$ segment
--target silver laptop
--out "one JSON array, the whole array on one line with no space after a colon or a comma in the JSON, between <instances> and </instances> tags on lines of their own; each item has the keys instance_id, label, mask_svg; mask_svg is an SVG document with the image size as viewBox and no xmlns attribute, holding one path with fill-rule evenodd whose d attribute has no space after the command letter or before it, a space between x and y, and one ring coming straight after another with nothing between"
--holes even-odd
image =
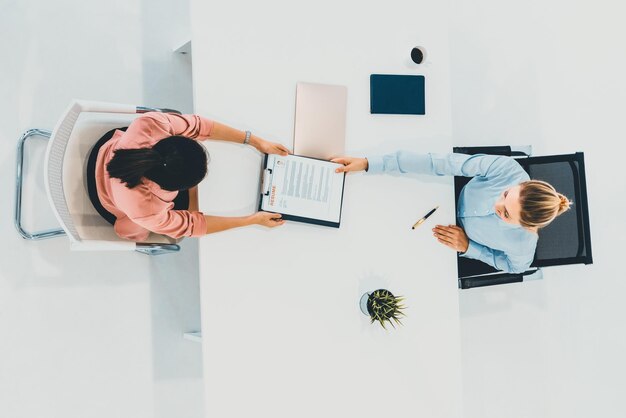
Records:
<instances>
[{"instance_id":1,"label":"silver laptop","mask_svg":"<svg viewBox=\"0 0 626 418\"><path fill-rule=\"evenodd\" d=\"M345 154L345 141L347 94L347 88L343 86L299 82L297 86L293 152L298 155L328 160Z\"/></svg>"}]
</instances>

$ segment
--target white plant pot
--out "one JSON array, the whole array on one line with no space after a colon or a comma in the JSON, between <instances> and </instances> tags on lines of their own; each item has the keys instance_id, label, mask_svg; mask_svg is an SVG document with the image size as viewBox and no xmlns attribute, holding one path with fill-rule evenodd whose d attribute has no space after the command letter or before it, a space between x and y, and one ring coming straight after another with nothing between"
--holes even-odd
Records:
<instances>
[{"instance_id":1,"label":"white plant pot","mask_svg":"<svg viewBox=\"0 0 626 418\"><path fill-rule=\"evenodd\" d=\"M371 294L367 292L363 294L360 300L359 305L362 312L364 314L369 317L370 317L370 315L367 308L367 303L370 295Z\"/></svg>"}]
</instances>

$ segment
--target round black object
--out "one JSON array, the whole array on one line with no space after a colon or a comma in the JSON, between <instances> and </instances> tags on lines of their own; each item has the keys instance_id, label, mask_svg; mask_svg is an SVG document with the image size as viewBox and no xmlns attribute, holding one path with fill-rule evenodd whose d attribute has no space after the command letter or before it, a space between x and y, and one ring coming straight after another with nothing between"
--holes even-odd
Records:
<instances>
[{"instance_id":1,"label":"round black object","mask_svg":"<svg viewBox=\"0 0 626 418\"><path fill-rule=\"evenodd\" d=\"M417 48L413 48L411 52L411 59L417 64L421 64L423 60L424 56L424 55L421 49Z\"/></svg>"}]
</instances>

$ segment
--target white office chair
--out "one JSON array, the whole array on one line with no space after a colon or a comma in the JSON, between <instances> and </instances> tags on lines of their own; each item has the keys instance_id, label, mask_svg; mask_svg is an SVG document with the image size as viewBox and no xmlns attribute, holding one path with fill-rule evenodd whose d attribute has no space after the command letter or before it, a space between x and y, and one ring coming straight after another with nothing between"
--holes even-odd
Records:
<instances>
[{"instance_id":1,"label":"white office chair","mask_svg":"<svg viewBox=\"0 0 626 418\"><path fill-rule=\"evenodd\" d=\"M179 113L169 109L160 109L118 104L75 100L71 104L52 132L39 129L32 129L25 132L18 141L16 184L15 226L22 237L29 240L37 240L67 235L70 240L71 250L99 250L136 251L150 255L155 255L179 251L178 241L167 236L151 233L146 242L137 243L120 238L114 231L113 226L100 216L90 201L87 186L86 169L88 157L93 146L104 134L112 129L128 126L139 114L151 111ZM41 231L31 233L24 230L21 224L22 169L25 143L27 139L36 135L49 138L45 159L44 172L44 179L47 196L61 229Z\"/></svg>"}]
</instances>

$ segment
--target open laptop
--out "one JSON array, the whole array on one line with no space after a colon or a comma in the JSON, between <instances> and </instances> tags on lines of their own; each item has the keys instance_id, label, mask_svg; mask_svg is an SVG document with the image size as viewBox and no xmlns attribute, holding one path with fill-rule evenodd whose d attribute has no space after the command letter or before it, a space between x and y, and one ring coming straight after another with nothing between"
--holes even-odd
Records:
<instances>
[{"instance_id":1,"label":"open laptop","mask_svg":"<svg viewBox=\"0 0 626 418\"><path fill-rule=\"evenodd\" d=\"M293 153L298 155L327 160L344 155L345 151L346 112L347 102L347 88L344 86L297 82Z\"/></svg>"}]
</instances>

